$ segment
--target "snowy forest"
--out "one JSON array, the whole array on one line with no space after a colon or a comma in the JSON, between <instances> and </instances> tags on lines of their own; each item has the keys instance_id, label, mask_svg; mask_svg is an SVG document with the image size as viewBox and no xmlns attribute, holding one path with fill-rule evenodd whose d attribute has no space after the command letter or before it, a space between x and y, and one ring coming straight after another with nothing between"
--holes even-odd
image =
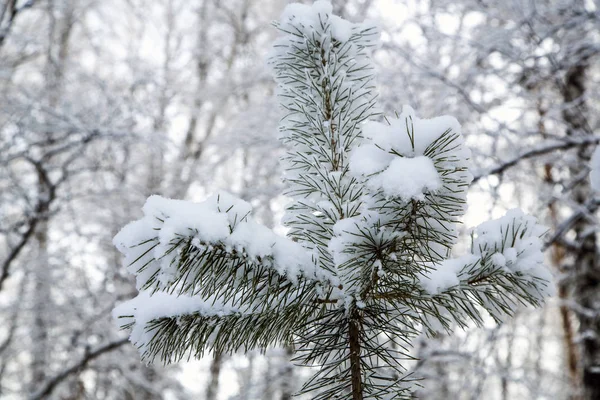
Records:
<instances>
[{"instance_id":1,"label":"snowy forest","mask_svg":"<svg viewBox=\"0 0 600 400\"><path fill-rule=\"evenodd\" d=\"M600 1L589 0L0 0L0 399L262 400L329 399L600 400L600 161L600 87Z\"/></svg>"}]
</instances>

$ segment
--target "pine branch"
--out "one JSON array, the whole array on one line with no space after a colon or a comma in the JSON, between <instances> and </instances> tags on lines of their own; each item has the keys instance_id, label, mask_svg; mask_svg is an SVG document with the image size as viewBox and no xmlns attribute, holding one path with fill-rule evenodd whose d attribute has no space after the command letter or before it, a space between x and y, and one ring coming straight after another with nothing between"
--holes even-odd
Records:
<instances>
[{"instance_id":1,"label":"pine branch","mask_svg":"<svg viewBox=\"0 0 600 400\"><path fill-rule=\"evenodd\" d=\"M194 203L165 199L156 196L150 197L144 208L145 217L125 227L115 238L115 242L123 253L129 270L138 275L138 288L143 290L160 291L185 295L213 296L226 302L241 303L261 295L270 296L295 291L300 281L315 282L326 281L334 278L317 270L309 252L293 242L276 234L250 219L251 208L249 204L222 193L202 203Z\"/></svg>"},{"instance_id":2,"label":"pine branch","mask_svg":"<svg viewBox=\"0 0 600 400\"><path fill-rule=\"evenodd\" d=\"M537 224L534 218L525 216L521 211L513 210L503 218L485 223L476 229L472 239L471 254L455 259L448 260L428 271L421 283L439 305L447 309L453 303L450 309L454 321L458 322L466 317L481 325L482 321L478 311L472 312L466 305L465 300L486 310L497 322L501 322L505 316L512 316L516 307L520 305L540 306L544 298L554 294L554 288L551 283L552 277L543 264L542 248L543 244L541 237L545 233L545 229Z\"/></svg>"},{"instance_id":3,"label":"pine branch","mask_svg":"<svg viewBox=\"0 0 600 400\"><path fill-rule=\"evenodd\" d=\"M136 324L143 324L144 334L150 339L141 339L139 346L142 358L153 363L157 357L163 363L168 364L192 357L198 359L204 356L205 352L210 350L222 354L242 351L246 352L255 349L264 349L271 346L286 345L293 342L293 334L298 331L307 320L315 306L302 307L300 299L285 306L278 305L274 308L264 307L255 311L234 312L223 315L205 314L198 312L153 319L149 321L135 321ZM134 345L137 336L132 333ZM131 324L122 327L129 328Z\"/></svg>"}]
</instances>

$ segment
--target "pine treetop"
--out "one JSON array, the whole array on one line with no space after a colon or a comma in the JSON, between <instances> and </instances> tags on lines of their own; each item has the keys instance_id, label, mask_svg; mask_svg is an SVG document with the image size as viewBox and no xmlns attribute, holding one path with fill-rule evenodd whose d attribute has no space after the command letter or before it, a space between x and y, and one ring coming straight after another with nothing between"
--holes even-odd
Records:
<instances>
[{"instance_id":1,"label":"pine treetop","mask_svg":"<svg viewBox=\"0 0 600 400\"><path fill-rule=\"evenodd\" d=\"M199 204L151 196L144 207L144 217L126 226L114 239L130 272L136 275L140 296L114 309L121 326L132 329L131 339L147 361L175 362L190 356L201 357L206 351L233 352L293 343L297 363L321 367L302 389L318 399L343 398L362 399L410 398L414 379L405 362L413 359L411 344L416 335L467 326L470 321L481 325L484 310L497 320L511 315L519 304L539 305L552 291L551 276L543 265L540 236L546 231L532 218L515 209L499 220L487 222L472 232L470 253L453 259L451 251L458 238L456 227L466 210L466 193L472 177L468 170L469 152L462 137L459 123L452 116L421 120L409 106L396 118L380 120L370 51L377 46L378 31L373 25L349 23L332 14L330 3L318 0L311 6L294 4L287 7L277 27L283 33L274 46L270 61L284 115L280 125L281 139L288 149L283 159L289 204L282 223L289 229L285 238L254 221L250 204L222 192Z\"/></svg>"}]
</instances>

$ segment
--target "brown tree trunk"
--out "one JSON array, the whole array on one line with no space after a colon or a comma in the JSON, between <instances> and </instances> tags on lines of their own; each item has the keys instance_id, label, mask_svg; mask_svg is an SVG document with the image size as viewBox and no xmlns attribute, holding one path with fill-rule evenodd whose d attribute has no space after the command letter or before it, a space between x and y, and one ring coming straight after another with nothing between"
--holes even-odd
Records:
<instances>
[{"instance_id":1,"label":"brown tree trunk","mask_svg":"<svg viewBox=\"0 0 600 400\"><path fill-rule=\"evenodd\" d=\"M578 370L578 353L573 326L571 320L571 311L566 301L569 297L569 280L562 279L557 282L557 294L560 301L559 311L563 336L564 353L566 358L567 370L572 393L569 397L569 400L581 400L577 393L580 380ZM552 263L556 269L563 276L568 272L565 266L565 260L566 252L565 248L558 243L554 243L551 248L550 252ZM557 230L559 223L559 219L556 205L553 201L549 206L549 210L552 228ZM551 164L545 164L545 181L551 185L554 181Z\"/></svg>"},{"instance_id":2,"label":"brown tree trunk","mask_svg":"<svg viewBox=\"0 0 600 400\"><path fill-rule=\"evenodd\" d=\"M574 271L573 298L577 306L573 309L579 321L579 330L581 355L580 360L581 380L581 392L583 400L595 400L600 399L600 325L598 315L600 300L600 270L597 253L597 235L594 228L586 218L582 218L573 226L576 236L577 248L574 255L575 260ZM582 59L579 64L573 67L567 72L562 90L564 103L563 118L567 126L567 135L572 136L588 135L592 134L587 121L587 110L585 102L586 83L586 73L589 65L586 59ZM570 168L572 177L578 176L584 171L590 158L593 148L581 148L578 152L578 164ZM572 200L583 208L591 194L589 185L580 182L572 191Z\"/></svg>"},{"instance_id":3,"label":"brown tree trunk","mask_svg":"<svg viewBox=\"0 0 600 400\"><path fill-rule=\"evenodd\" d=\"M363 400L363 390L362 383L361 364L360 329L360 317L357 311L354 311L349 322L349 336L350 358L352 398L354 400Z\"/></svg>"}]
</instances>

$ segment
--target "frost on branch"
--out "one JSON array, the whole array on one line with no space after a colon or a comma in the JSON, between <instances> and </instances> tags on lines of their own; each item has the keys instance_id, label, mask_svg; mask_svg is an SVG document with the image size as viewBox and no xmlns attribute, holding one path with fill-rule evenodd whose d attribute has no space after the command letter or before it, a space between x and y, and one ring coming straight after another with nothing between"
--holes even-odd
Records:
<instances>
[{"instance_id":1,"label":"frost on branch","mask_svg":"<svg viewBox=\"0 0 600 400\"><path fill-rule=\"evenodd\" d=\"M282 222L289 228L286 239L253 221L249 204L222 193L199 204L151 197L145 206L143 218L125 227L114 239L130 272L136 274L140 296L114 310L122 326L132 329L132 339L146 359L173 362L188 356L201 357L205 351L230 352L293 343L298 363L318 368L302 389L316 399L346 398L361 399L411 398L412 375L405 362L412 359L411 342L421 333L467 326L467 321L482 322L485 311L497 320L513 313L518 304L538 305L552 293L551 276L543 265L540 236L545 232L533 219L514 209L501 219L480 225L473 233L470 253L459 258L450 254L458 239L457 226L466 210L466 195L472 177L468 170L469 151L465 145L458 121L448 116L422 120L406 105L397 118L378 121L371 49L377 46L377 30L369 24L353 24L332 15L330 3L318 0L311 6L294 4L287 7L277 27L284 33L275 44L270 61L284 115L280 125L281 138L287 149L284 158L286 193L291 199Z\"/></svg>"}]
</instances>

